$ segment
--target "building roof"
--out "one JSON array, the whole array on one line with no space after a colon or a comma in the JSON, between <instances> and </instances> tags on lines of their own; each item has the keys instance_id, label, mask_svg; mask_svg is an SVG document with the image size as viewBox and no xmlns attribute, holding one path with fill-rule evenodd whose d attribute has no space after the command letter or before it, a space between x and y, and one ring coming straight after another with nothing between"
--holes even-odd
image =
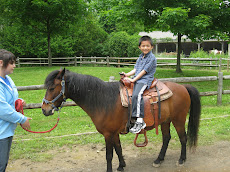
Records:
<instances>
[{"instance_id":1,"label":"building roof","mask_svg":"<svg viewBox=\"0 0 230 172\"><path fill-rule=\"evenodd\" d=\"M175 35L171 32L170 31L166 32L158 31L155 31L151 32L141 32L138 34L142 36L147 35L151 37L151 38L160 39L169 38L177 40L175 39L177 39L177 35ZM181 37L186 39L188 37L186 36Z\"/></svg>"}]
</instances>

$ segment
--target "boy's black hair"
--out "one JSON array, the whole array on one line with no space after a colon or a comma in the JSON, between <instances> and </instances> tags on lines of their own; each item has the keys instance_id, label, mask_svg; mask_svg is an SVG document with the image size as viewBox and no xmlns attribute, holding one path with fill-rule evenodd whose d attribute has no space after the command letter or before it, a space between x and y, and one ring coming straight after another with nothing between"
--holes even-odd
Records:
<instances>
[{"instance_id":1,"label":"boy's black hair","mask_svg":"<svg viewBox=\"0 0 230 172\"><path fill-rule=\"evenodd\" d=\"M4 49L0 49L0 60L3 60L3 68L5 68L9 65L7 64L12 64L16 62L16 58L14 54L9 51L8 51Z\"/></svg>"},{"instance_id":2,"label":"boy's black hair","mask_svg":"<svg viewBox=\"0 0 230 172\"><path fill-rule=\"evenodd\" d=\"M152 47L154 45L152 40L151 37L147 36L142 36L139 40L139 47L141 45L142 41L149 41Z\"/></svg>"}]
</instances>

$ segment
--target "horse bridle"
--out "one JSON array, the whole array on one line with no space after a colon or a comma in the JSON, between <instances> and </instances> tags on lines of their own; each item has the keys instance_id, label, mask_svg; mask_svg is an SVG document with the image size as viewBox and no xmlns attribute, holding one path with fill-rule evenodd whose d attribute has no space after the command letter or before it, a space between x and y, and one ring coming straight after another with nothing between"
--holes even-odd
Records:
<instances>
[{"instance_id":1,"label":"horse bridle","mask_svg":"<svg viewBox=\"0 0 230 172\"><path fill-rule=\"evenodd\" d=\"M58 96L57 96L51 101L49 101L44 98L43 99L43 103L48 104L50 104L55 111L59 111L62 107L63 106L63 102L66 102L65 89L65 84L64 75L63 75L61 83L62 88ZM63 99L63 100L60 107L56 107L54 104L62 95Z\"/></svg>"}]
</instances>

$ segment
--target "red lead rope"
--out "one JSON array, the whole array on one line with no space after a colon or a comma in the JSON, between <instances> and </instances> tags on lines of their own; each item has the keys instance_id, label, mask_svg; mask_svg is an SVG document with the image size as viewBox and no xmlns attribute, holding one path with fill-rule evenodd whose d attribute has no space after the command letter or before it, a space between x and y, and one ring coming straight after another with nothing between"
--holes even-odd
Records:
<instances>
[{"instance_id":1,"label":"red lead rope","mask_svg":"<svg viewBox=\"0 0 230 172\"><path fill-rule=\"evenodd\" d=\"M23 100L19 99L15 101L15 107L16 111L22 113L24 116L22 101ZM58 116L57 122L54 127L49 130L45 131L41 131L37 132L38 131L33 131L26 129L21 126L23 129L29 132L34 133L47 133L51 131L57 127L58 123L60 118Z\"/></svg>"}]
</instances>

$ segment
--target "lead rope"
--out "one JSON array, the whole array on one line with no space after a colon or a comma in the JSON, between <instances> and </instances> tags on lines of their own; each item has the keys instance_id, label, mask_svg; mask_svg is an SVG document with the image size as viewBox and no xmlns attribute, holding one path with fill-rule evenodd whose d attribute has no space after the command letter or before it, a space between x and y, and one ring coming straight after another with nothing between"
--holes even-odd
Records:
<instances>
[{"instance_id":1,"label":"lead rope","mask_svg":"<svg viewBox=\"0 0 230 172\"><path fill-rule=\"evenodd\" d=\"M60 119L59 114L60 116L60 112L58 110L58 116L57 121L53 128L49 129L51 130L43 131L32 131L22 127L22 125L20 124L23 129L29 132L34 133L47 133L51 131L56 128ZM16 111L22 113L24 116L22 101L21 99L17 99L15 102L15 107Z\"/></svg>"}]
</instances>

